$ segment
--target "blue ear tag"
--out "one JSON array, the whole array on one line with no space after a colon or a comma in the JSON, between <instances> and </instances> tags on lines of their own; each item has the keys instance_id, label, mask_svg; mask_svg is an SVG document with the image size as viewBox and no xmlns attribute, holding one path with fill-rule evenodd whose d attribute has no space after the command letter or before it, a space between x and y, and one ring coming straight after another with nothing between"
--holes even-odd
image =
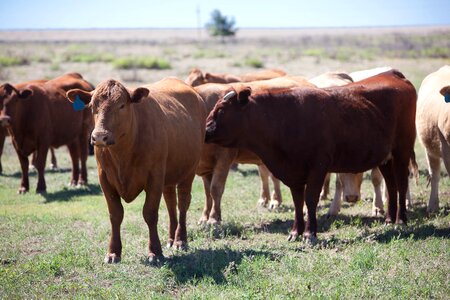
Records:
<instances>
[{"instance_id":1,"label":"blue ear tag","mask_svg":"<svg viewBox=\"0 0 450 300\"><path fill-rule=\"evenodd\" d=\"M450 93L446 93L444 97L446 103L450 103Z\"/></svg>"},{"instance_id":2,"label":"blue ear tag","mask_svg":"<svg viewBox=\"0 0 450 300\"><path fill-rule=\"evenodd\" d=\"M73 103L73 107L75 111L82 111L85 107L86 106L84 102L82 101L78 95L77 94L76 99Z\"/></svg>"}]
</instances>

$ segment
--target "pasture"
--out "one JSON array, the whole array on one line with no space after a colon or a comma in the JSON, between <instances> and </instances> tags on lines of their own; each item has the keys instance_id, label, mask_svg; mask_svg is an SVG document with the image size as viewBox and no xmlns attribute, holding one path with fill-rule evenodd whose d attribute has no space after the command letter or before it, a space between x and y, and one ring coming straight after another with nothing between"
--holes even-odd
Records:
<instances>
[{"instance_id":1,"label":"pasture","mask_svg":"<svg viewBox=\"0 0 450 300\"><path fill-rule=\"evenodd\" d=\"M259 195L259 179L256 166L245 165L229 175L222 202L223 223L217 227L201 227L196 224L203 208L204 194L201 178L195 177L191 206L188 212L188 252L163 249L166 261L157 267L145 264L148 230L142 217L143 193L132 204L124 204L125 216L122 226L123 251L121 264L104 265L110 231L107 207L98 183L95 159L91 155L88 160L89 186L82 188L69 188L70 160L66 148L56 149L59 167L56 171L46 169L47 195L36 195L36 173L31 173L29 194L16 195L20 180L20 166L11 142L7 140L2 158L3 172L0 176L0 299L33 298L160 299L173 298L198 299L289 299L318 298L368 298L385 299L426 298L447 299L450 294L450 179L443 169L440 190L440 212L427 216L426 209L430 189L427 185L427 167L422 147L417 142L415 149L420 172L418 184L412 183L413 207L408 213L409 223L406 227L384 226L384 218L371 216L372 189L369 178L365 178L362 189L362 200L354 205L344 203L339 217L328 219L325 215L330 204L330 200L320 201L318 243L313 245L303 241L287 242L288 233L292 225L294 208L289 190L283 185L283 206L273 212L255 205ZM222 44L192 30L74 31L0 32L0 81L14 83L37 78L51 78L70 71L78 72L94 84L108 78L116 78L131 87L174 75L183 79L193 67L212 72L246 73L258 67L283 69L289 74L311 77L330 70L352 71L387 65L397 68L418 87L425 76L445 64L450 64L450 27L428 28L309 30L241 30L235 39ZM158 228L162 244L167 238L168 215L163 200L160 209Z\"/></svg>"}]
</instances>

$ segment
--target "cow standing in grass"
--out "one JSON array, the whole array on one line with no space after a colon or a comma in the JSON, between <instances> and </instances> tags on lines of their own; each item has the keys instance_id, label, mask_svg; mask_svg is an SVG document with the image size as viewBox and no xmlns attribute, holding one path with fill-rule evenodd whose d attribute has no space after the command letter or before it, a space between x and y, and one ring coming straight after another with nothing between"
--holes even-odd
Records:
<instances>
[{"instance_id":1,"label":"cow standing in grass","mask_svg":"<svg viewBox=\"0 0 450 300\"><path fill-rule=\"evenodd\" d=\"M426 152L430 176L431 188L427 211L430 212L435 212L439 210L439 186L440 176L441 158L443 159L446 170L450 175L450 66L448 65L441 68L437 71L427 76L423 81L419 90L418 97L416 123L419 139L424 147Z\"/></svg>"},{"instance_id":2,"label":"cow standing in grass","mask_svg":"<svg viewBox=\"0 0 450 300\"><path fill-rule=\"evenodd\" d=\"M227 147L239 147L250 150L259 156L273 174L290 188L295 206L295 218L293 227L288 240L294 240L303 233L306 238L315 238L317 233L316 210L321 189L327 172L340 172L357 173L379 166L386 181L389 196L388 211L385 222L407 223L405 199L408 182L408 164L413 152L415 137L415 124L416 92L412 84L399 71L390 71L347 86L322 89L312 88L297 88L275 92L252 93L251 88L230 89L218 103L208 117L206 131L206 143L215 143ZM308 209L308 219L305 227L303 216L303 205L305 201Z\"/></svg>"},{"instance_id":3,"label":"cow standing in grass","mask_svg":"<svg viewBox=\"0 0 450 300\"><path fill-rule=\"evenodd\" d=\"M162 193L164 196L170 216L169 235L169 246L185 248L187 244L186 215L191 199L191 188L203 144L206 109L201 97L189 86L175 78L170 78L130 91L117 81L109 80L99 84L93 92L87 92L80 90L71 90L66 94L72 102L78 97L91 108L94 115L95 127L90 138L94 144L100 184L107 202L112 230L108 252L105 259L106 264L120 262L122 251L120 228L124 214L121 198L128 203L134 200L142 191L146 192L143 215L149 229L148 261L154 263L163 257L157 230L158 212ZM177 198L178 196L179 224L177 218Z\"/></svg>"}]
</instances>

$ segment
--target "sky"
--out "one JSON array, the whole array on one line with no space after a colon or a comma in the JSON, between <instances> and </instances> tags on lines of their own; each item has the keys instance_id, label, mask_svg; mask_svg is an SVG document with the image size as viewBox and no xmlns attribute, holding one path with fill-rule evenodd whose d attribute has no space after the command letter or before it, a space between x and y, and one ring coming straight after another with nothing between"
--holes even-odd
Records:
<instances>
[{"instance_id":1,"label":"sky","mask_svg":"<svg viewBox=\"0 0 450 300\"><path fill-rule=\"evenodd\" d=\"M442 25L450 25L450 0L305 0L269 0L167 0L163 1L139 0L116 1L112 0L9 0L0 0L0 30L15 29L53 29L98 28L191 28L202 27L209 21L211 11L218 8L225 16L234 17L238 28L286 28L309 27L358 27L391 26Z\"/></svg>"}]
</instances>

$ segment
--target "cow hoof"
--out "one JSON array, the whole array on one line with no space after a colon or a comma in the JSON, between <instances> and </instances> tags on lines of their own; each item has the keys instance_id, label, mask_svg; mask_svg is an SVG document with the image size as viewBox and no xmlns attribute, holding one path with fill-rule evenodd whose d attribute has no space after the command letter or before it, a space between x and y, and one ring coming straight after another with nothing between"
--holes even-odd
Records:
<instances>
[{"instance_id":1,"label":"cow hoof","mask_svg":"<svg viewBox=\"0 0 450 300\"><path fill-rule=\"evenodd\" d=\"M36 193L38 194L45 195L46 193L46 189L36 189Z\"/></svg>"},{"instance_id":2,"label":"cow hoof","mask_svg":"<svg viewBox=\"0 0 450 300\"><path fill-rule=\"evenodd\" d=\"M209 218L207 222L208 225L220 225L221 221L214 218Z\"/></svg>"},{"instance_id":3,"label":"cow hoof","mask_svg":"<svg viewBox=\"0 0 450 300\"><path fill-rule=\"evenodd\" d=\"M303 240L304 238L304 241L311 245L316 245L318 242L317 236L313 234L309 233L304 233Z\"/></svg>"},{"instance_id":4,"label":"cow hoof","mask_svg":"<svg viewBox=\"0 0 450 300\"><path fill-rule=\"evenodd\" d=\"M429 214L433 214L438 212L439 210L439 206L428 206L427 209L427 213Z\"/></svg>"},{"instance_id":5,"label":"cow hoof","mask_svg":"<svg viewBox=\"0 0 450 300\"><path fill-rule=\"evenodd\" d=\"M17 192L19 194L24 194L28 192L28 189L24 187L20 187Z\"/></svg>"},{"instance_id":6,"label":"cow hoof","mask_svg":"<svg viewBox=\"0 0 450 300\"><path fill-rule=\"evenodd\" d=\"M77 186L77 182L75 180L71 180L69 184L70 187L76 187Z\"/></svg>"},{"instance_id":7,"label":"cow hoof","mask_svg":"<svg viewBox=\"0 0 450 300\"><path fill-rule=\"evenodd\" d=\"M104 260L104 263L108 264L119 263L121 259L121 258L114 253L107 253Z\"/></svg>"},{"instance_id":8,"label":"cow hoof","mask_svg":"<svg viewBox=\"0 0 450 300\"><path fill-rule=\"evenodd\" d=\"M295 242L298 238L299 235L298 232L292 232L289 234L288 241L291 242Z\"/></svg>"},{"instance_id":9,"label":"cow hoof","mask_svg":"<svg viewBox=\"0 0 450 300\"><path fill-rule=\"evenodd\" d=\"M58 169L57 165L53 164L50 164L50 170L55 171Z\"/></svg>"},{"instance_id":10,"label":"cow hoof","mask_svg":"<svg viewBox=\"0 0 450 300\"><path fill-rule=\"evenodd\" d=\"M382 216L386 213L385 212L383 209L375 208L374 210L373 208L372 215L376 217L378 216Z\"/></svg>"},{"instance_id":11,"label":"cow hoof","mask_svg":"<svg viewBox=\"0 0 450 300\"><path fill-rule=\"evenodd\" d=\"M87 182L83 180L79 180L77 184L77 187L83 187L87 186Z\"/></svg>"},{"instance_id":12,"label":"cow hoof","mask_svg":"<svg viewBox=\"0 0 450 300\"><path fill-rule=\"evenodd\" d=\"M187 251L188 250L188 246L186 241L176 241L173 245L173 247L177 250Z\"/></svg>"},{"instance_id":13,"label":"cow hoof","mask_svg":"<svg viewBox=\"0 0 450 300\"><path fill-rule=\"evenodd\" d=\"M162 255L149 254L147 259L147 263L153 266L160 266L164 261L164 256Z\"/></svg>"},{"instance_id":14,"label":"cow hoof","mask_svg":"<svg viewBox=\"0 0 450 300\"><path fill-rule=\"evenodd\" d=\"M393 223L391 218L387 217L385 220L385 225L389 225Z\"/></svg>"},{"instance_id":15,"label":"cow hoof","mask_svg":"<svg viewBox=\"0 0 450 300\"><path fill-rule=\"evenodd\" d=\"M199 220L197 224L200 225L206 225L208 220L208 218L204 216L202 216Z\"/></svg>"},{"instance_id":16,"label":"cow hoof","mask_svg":"<svg viewBox=\"0 0 450 300\"><path fill-rule=\"evenodd\" d=\"M173 239L169 239L166 246L167 248L171 248L172 247L174 243Z\"/></svg>"},{"instance_id":17,"label":"cow hoof","mask_svg":"<svg viewBox=\"0 0 450 300\"><path fill-rule=\"evenodd\" d=\"M261 198L257 201L257 206L259 207L263 207L267 206L267 201L265 199Z\"/></svg>"},{"instance_id":18,"label":"cow hoof","mask_svg":"<svg viewBox=\"0 0 450 300\"><path fill-rule=\"evenodd\" d=\"M269 205L269 209L272 210L274 210L280 207L281 206L281 202L277 200L271 200Z\"/></svg>"},{"instance_id":19,"label":"cow hoof","mask_svg":"<svg viewBox=\"0 0 450 300\"><path fill-rule=\"evenodd\" d=\"M406 227L407 224L406 221L402 220L403 219L398 219L397 221L396 219L395 225L399 227Z\"/></svg>"}]
</instances>

